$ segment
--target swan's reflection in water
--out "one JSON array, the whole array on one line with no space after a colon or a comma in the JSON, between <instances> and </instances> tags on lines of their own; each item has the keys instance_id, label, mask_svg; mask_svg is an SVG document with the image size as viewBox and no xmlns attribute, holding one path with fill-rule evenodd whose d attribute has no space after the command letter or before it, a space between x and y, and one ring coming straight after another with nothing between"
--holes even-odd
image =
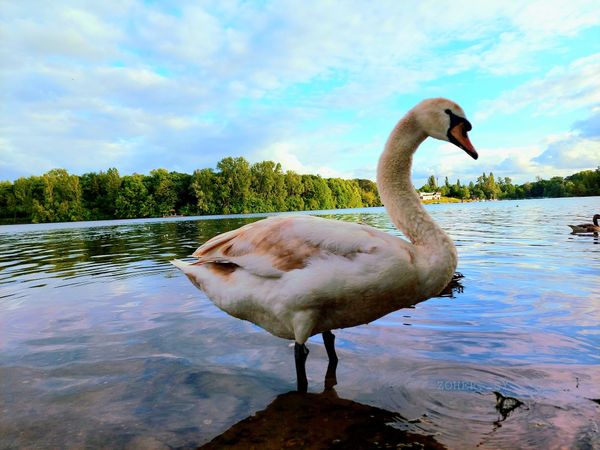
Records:
<instances>
[{"instance_id":1,"label":"swan's reflection in water","mask_svg":"<svg viewBox=\"0 0 600 450\"><path fill-rule=\"evenodd\" d=\"M464 293L464 288L460 280L465 277L462 273L456 272L453 276L452 280L450 282L446 287L437 297L447 297L454 298L456 293Z\"/></svg>"},{"instance_id":2,"label":"swan's reflection in water","mask_svg":"<svg viewBox=\"0 0 600 450\"><path fill-rule=\"evenodd\" d=\"M263 450L296 449L353 449L398 448L440 449L445 448L432 437L408 432L391 426L390 424L410 422L397 413L345 399L339 398L333 387L336 383L336 363L330 363L325 378L325 390L321 394L290 392L277 396L267 408L239 422L201 448L206 450L213 449L259 449Z\"/></svg>"}]
</instances>

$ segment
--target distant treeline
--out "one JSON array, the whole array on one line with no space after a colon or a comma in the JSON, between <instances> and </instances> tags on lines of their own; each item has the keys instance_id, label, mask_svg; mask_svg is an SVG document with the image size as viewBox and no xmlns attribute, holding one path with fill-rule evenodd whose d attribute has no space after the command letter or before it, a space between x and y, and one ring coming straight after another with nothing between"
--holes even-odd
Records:
<instances>
[{"instance_id":1,"label":"distant treeline","mask_svg":"<svg viewBox=\"0 0 600 450\"><path fill-rule=\"evenodd\" d=\"M22 177L12 182L6 181L0 182L0 223L56 222L86 220L157 217L176 215L200 215L332 209L381 206L376 184L370 180L358 179L323 178L315 175L301 175L291 171L283 172L280 164L270 161L251 164L243 158L228 157L219 162L216 169L200 169L188 174L158 169L151 171L149 175L136 174L122 176L113 168L97 173L87 173L80 176L69 174L65 169L54 169L41 176ZM480 176L476 182L450 184L447 178L440 186L433 175L419 191L440 192L444 196L462 199L509 199L600 195L600 169L579 172L565 178L557 177L514 186L509 178L496 179L492 173Z\"/></svg>"},{"instance_id":2,"label":"distant treeline","mask_svg":"<svg viewBox=\"0 0 600 450\"><path fill-rule=\"evenodd\" d=\"M435 176L430 176L426 184L418 190L425 192L440 192L443 196L461 199L515 199L555 197L592 196L600 195L600 167L595 170L587 170L565 177L554 177L549 180L545 180L538 177L535 182L528 182L516 186L509 177L495 179L493 172L488 175L484 173L474 182L462 185L459 179L455 184L450 184L447 176L443 184L438 185L438 181Z\"/></svg>"},{"instance_id":3,"label":"distant treeline","mask_svg":"<svg viewBox=\"0 0 600 450\"><path fill-rule=\"evenodd\" d=\"M369 180L357 179L324 178L314 175L301 175L291 171L283 172L280 164L270 161L251 164L243 158L228 157L218 162L216 171L209 169L197 169L192 175L160 169L152 170L149 175L136 174L121 176L117 169L111 168L106 171L87 173L80 176L69 174L65 169L54 169L41 176L22 177L12 182L0 182L0 223L54 222L127 218L159 217L173 215L200 215L331 209L381 206L375 182Z\"/></svg>"}]
</instances>

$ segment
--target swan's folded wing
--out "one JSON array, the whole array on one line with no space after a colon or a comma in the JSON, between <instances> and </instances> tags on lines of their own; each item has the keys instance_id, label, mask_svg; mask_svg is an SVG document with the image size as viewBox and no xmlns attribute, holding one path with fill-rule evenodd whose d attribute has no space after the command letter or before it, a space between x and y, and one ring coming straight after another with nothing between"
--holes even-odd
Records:
<instances>
[{"instance_id":1,"label":"swan's folded wing","mask_svg":"<svg viewBox=\"0 0 600 450\"><path fill-rule=\"evenodd\" d=\"M285 272L305 268L313 258L335 257L352 258L359 253L370 253L387 244L383 238L386 234L360 224L335 221L307 216L300 217L276 217L262 220L212 238L196 250L192 256L198 258L197 264L233 264L256 275L264 277L281 277Z\"/></svg>"}]
</instances>

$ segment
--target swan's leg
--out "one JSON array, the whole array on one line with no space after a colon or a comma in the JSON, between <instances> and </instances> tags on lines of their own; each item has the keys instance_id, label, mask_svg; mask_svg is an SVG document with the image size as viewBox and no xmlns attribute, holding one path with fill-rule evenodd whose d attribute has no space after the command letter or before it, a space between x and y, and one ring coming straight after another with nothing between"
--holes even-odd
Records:
<instances>
[{"instance_id":1,"label":"swan's leg","mask_svg":"<svg viewBox=\"0 0 600 450\"><path fill-rule=\"evenodd\" d=\"M338 359L334 348L335 336L331 331L324 331L322 335L325 347L328 355L329 361L325 378L324 386L325 384L325 390L332 389L337 383L336 371L337 367Z\"/></svg>"},{"instance_id":2,"label":"swan's leg","mask_svg":"<svg viewBox=\"0 0 600 450\"><path fill-rule=\"evenodd\" d=\"M338 361L329 361L325 377L324 384L324 388L326 391L332 389L337 383L337 379L336 372Z\"/></svg>"},{"instance_id":3,"label":"swan's leg","mask_svg":"<svg viewBox=\"0 0 600 450\"><path fill-rule=\"evenodd\" d=\"M294 351L295 355L295 361L297 380L297 388L298 392L307 392L308 381L306 375L305 363L309 352L308 348L304 344L300 344L296 342Z\"/></svg>"},{"instance_id":4,"label":"swan's leg","mask_svg":"<svg viewBox=\"0 0 600 450\"><path fill-rule=\"evenodd\" d=\"M322 333L323 340L328 357L330 362L337 362L338 358L336 354L334 346L335 340L335 335L330 331L326 331Z\"/></svg>"}]
</instances>

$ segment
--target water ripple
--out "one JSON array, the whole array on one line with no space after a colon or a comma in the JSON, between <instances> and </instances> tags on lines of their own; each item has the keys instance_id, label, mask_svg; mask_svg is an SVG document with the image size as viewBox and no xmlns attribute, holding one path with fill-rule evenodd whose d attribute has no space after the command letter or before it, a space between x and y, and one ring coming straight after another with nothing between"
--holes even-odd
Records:
<instances>
[{"instance_id":1,"label":"water ripple","mask_svg":"<svg viewBox=\"0 0 600 450\"><path fill-rule=\"evenodd\" d=\"M272 337L251 324L231 318L214 306L168 263L170 259L188 256L202 243L217 234L260 219L264 214L244 217L190 218L0 227L0 396L12 412L0 419L0 447L119 447L152 446L189 447L201 444L270 403L276 395L293 388L295 373L288 343ZM368 325L337 332L339 397L393 411L410 420L393 425L428 434L452 448L531 448L592 447L597 444L597 404L588 399L599 399L600 357L600 238L571 235L566 224L588 219L600 203L597 198L429 205L427 209L456 242L464 291L398 311ZM327 217L368 224L400 236L381 207L361 210L319 212ZM318 336L310 340L309 385L318 385L326 364L325 352ZM524 404L504 417L497 408L498 395L517 398Z\"/></svg>"}]
</instances>

